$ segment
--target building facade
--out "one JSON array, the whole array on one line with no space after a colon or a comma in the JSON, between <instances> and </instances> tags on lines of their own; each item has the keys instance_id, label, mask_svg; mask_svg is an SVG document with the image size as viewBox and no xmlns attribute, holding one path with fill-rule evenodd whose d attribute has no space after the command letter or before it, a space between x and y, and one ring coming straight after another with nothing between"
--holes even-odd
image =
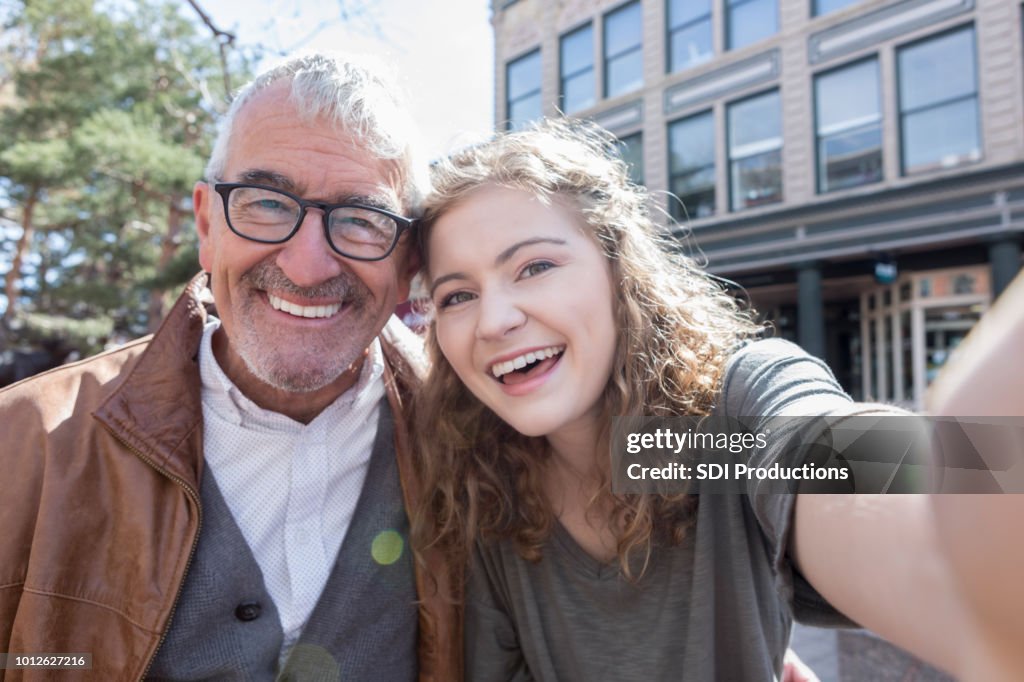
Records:
<instances>
[{"instance_id":1,"label":"building facade","mask_svg":"<svg viewBox=\"0 0 1024 682\"><path fill-rule=\"evenodd\" d=\"M666 227L706 257L711 272L736 282L779 333L827 360L844 386L857 398L887 400L919 408L928 383L988 305L1020 270L1024 203L1024 4L1015 0L492 0L496 56L496 124L499 129L520 127L541 116L570 115L594 120L617 135L634 173L676 221Z\"/></svg>"}]
</instances>

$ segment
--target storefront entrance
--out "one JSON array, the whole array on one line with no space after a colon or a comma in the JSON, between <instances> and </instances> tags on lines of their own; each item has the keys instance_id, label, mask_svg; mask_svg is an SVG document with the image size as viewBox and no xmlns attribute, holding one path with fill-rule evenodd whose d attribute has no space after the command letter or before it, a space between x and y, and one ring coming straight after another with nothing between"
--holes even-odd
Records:
<instances>
[{"instance_id":1,"label":"storefront entrance","mask_svg":"<svg viewBox=\"0 0 1024 682\"><path fill-rule=\"evenodd\" d=\"M922 409L925 391L952 353L991 303L989 267L979 266L908 274L890 286L876 287L860 295L861 325L861 366L868 371L861 372L862 391L866 399L895 403L916 410Z\"/></svg>"}]
</instances>

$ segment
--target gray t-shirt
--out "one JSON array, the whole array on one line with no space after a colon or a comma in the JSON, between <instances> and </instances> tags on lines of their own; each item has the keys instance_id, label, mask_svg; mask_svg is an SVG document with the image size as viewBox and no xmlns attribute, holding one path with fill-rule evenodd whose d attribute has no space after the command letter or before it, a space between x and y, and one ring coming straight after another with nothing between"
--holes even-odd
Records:
<instances>
[{"instance_id":1,"label":"gray t-shirt","mask_svg":"<svg viewBox=\"0 0 1024 682\"><path fill-rule=\"evenodd\" d=\"M501 680L576 681L758 681L779 678L793 618L818 625L849 626L855 625L829 606L793 568L786 552L796 495L772 494L710 494L700 496L696 522L680 546L655 548L646 572L637 584L621 577L617 561L605 565L588 555L557 522L539 563L521 559L510 540L478 545L467 589L466 630L466 673L470 682ZM858 406L843 392L826 366L791 343L775 339L748 344L731 359L716 414L729 416L846 414L856 411ZM769 450L757 453L761 464L777 461L789 467L800 450L774 438Z\"/></svg>"}]
</instances>

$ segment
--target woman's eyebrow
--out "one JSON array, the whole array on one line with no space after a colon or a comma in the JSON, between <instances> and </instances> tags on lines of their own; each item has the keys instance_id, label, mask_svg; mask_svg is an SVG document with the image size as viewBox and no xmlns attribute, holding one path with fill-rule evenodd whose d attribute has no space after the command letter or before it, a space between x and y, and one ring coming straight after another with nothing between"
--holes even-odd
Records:
<instances>
[{"instance_id":1,"label":"woman's eyebrow","mask_svg":"<svg viewBox=\"0 0 1024 682\"><path fill-rule=\"evenodd\" d=\"M546 237L535 237L518 242L503 251L495 258L495 265L503 265L514 256L515 252L524 247L540 243L550 243L558 245L565 245L566 241L561 239Z\"/></svg>"},{"instance_id":2,"label":"woman's eyebrow","mask_svg":"<svg viewBox=\"0 0 1024 682\"><path fill-rule=\"evenodd\" d=\"M467 274L460 272L456 272L441 276L434 280L430 288L430 294L432 298L438 286L452 280L463 279L468 279Z\"/></svg>"}]
</instances>

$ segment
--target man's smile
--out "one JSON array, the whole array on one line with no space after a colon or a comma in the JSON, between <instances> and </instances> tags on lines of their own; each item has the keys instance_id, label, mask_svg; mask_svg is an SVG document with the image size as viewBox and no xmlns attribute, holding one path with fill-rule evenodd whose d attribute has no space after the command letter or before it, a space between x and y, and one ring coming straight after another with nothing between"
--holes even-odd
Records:
<instances>
[{"instance_id":1,"label":"man's smile","mask_svg":"<svg viewBox=\"0 0 1024 682\"><path fill-rule=\"evenodd\" d=\"M328 318L336 314L342 307L342 303L338 302L335 303L305 306L291 302L267 292L267 297L271 307L276 310L288 313L294 316L306 318Z\"/></svg>"}]
</instances>

